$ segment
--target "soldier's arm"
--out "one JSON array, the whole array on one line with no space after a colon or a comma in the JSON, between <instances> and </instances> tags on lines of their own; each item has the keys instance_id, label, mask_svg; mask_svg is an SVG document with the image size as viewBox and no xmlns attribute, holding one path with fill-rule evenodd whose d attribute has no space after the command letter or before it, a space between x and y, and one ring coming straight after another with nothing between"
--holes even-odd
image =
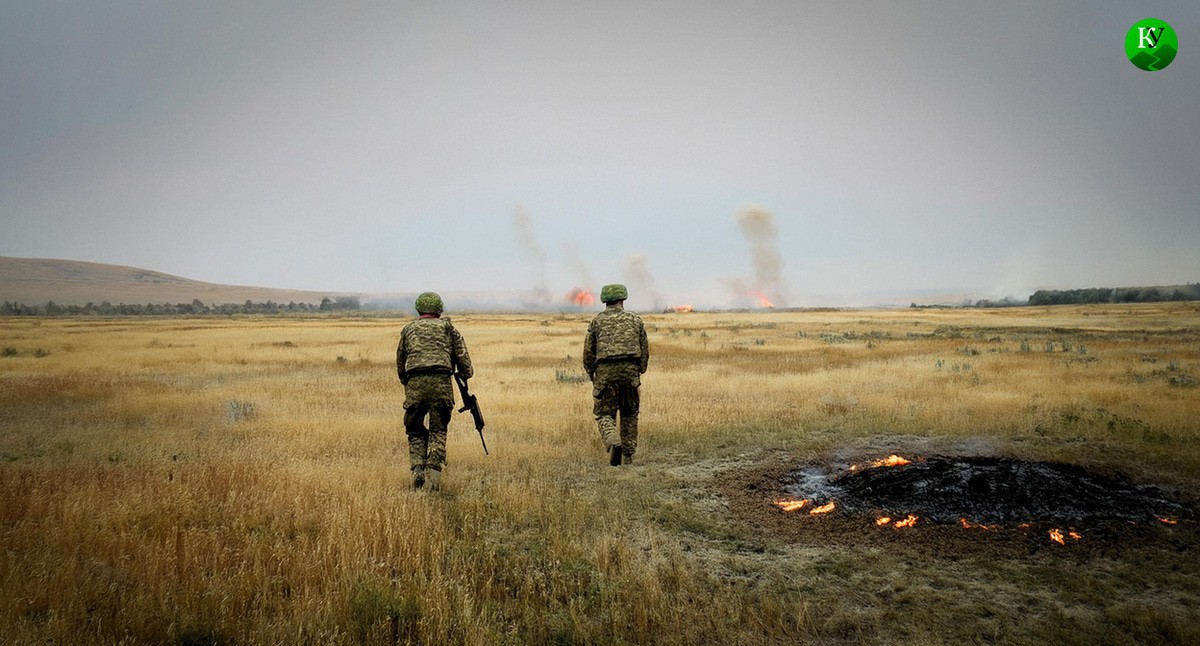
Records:
<instances>
[{"instance_id":1,"label":"soldier's arm","mask_svg":"<svg viewBox=\"0 0 1200 646\"><path fill-rule=\"evenodd\" d=\"M452 356L457 368L457 372L465 379L470 379L473 375L473 366L464 340L460 333L455 328L451 327Z\"/></svg>"},{"instance_id":2,"label":"soldier's arm","mask_svg":"<svg viewBox=\"0 0 1200 646\"><path fill-rule=\"evenodd\" d=\"M405 368L407 349L404 335L402 333L399 343L398 343L396 356L398 377L402 383L406 384L407 378Z\"/></svg>"},{"instance_id":3,"label":"soldier's arm","mask_svg":"<svg viewBox=\"0 0 1200 646\"><path fill-rule=\"evenodd\" d=\"M588 328L585 338L583 353L583 367L590 380L593 376L595 371L595 363L596 359L595 352L595 320L593 319Z\"/></svg>"},{"instance_id":4,"label":"soldier's arm","mask_svg":"<svg viewBox=\"0 0 1200 646\"><path fill-rule=\"evenodd\" d=\"M639 369L642 374L647 370L649 357L649 350L648 339L644 324L639 326L639 338L640 346Z\"/></svg>"}]
</instances>

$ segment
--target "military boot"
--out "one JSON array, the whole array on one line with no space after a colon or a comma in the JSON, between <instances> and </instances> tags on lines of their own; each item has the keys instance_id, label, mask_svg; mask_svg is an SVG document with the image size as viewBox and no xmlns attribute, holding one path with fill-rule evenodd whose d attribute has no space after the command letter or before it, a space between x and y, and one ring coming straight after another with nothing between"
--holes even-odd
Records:
<instances>
[{"instance_id":1,"label":"military boot","mask_svg":"<svg viewBox=\"0 0 1200 646\"><path fill-rule=\"evenodd\" d=\"M621 464L626 465L633 465L633 454L625 453L622 455Z\"/></svg>"},{"instance_id":2,"label":"military boot","mask_svg":"<svg viewBox=\"0 0 1200 646\"><path fill-rule=\"evenodd\" d=\"M622 447L619 445L614 445L609 448L609 460L610 466L619 466L622 462Z\"/></svg>"},{"instance_id":3,"label":"military boot","mask_svg":"<svg viewBox=\"0 0 1200 646\"><path fill-rule=\"evenodd\" d=\"M440 491L441 487L441 469L430 469L426 473L427 488L431 491Z\"/></svg>"},{"instance_id":4,"label":"military boot","mask_svg":"<svg viewBox=\"0 0 1200 646\"><path fill-rule=\"evenodd\" d=\"M424 486L426 481L424 468L420 466L417 466L412 468L413 479L412 484L413 489L420 489Z\"/></svg>"}]
</instances>

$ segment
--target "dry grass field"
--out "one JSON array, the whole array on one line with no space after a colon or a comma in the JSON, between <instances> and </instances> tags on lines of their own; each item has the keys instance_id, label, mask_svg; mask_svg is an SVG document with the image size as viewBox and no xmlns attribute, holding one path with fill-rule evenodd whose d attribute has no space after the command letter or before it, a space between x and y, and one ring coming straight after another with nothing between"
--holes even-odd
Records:
<instances>
[{"instance_id":1,"label":"dry grass field","mask_svg":"<svg viewBox=\"0 0 1200 646\"><path fill-rule=\"evenodd\" d=\"M1200 305L1158 304L989 310L843 311L646 315L653 357L642 388L641 447L634 467L607 467L591 414L591 392L579 364L587 315L470 315L453 318L468 343L478 374L472 382L488 420L486 457L465 413L452 420L443 492L411 492L393 353L401 321L363 318L0 319L0 644L679 643L1200 643L1200 578L1194 515L1093 550L1088 541L1014 549L916 541L831 541L745 522L747 499L727 494L764 465L879 453L967 453L1066 462L1174 489L1193 506L1200 476Z\"/></svg>"}]
</instances>

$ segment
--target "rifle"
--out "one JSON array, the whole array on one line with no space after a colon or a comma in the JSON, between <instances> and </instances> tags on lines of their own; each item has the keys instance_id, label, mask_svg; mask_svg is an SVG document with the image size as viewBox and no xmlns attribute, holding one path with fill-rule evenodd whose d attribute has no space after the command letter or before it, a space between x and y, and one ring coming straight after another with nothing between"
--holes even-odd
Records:
<instances>
[{"instance_id":1,"label":"rifle","mask_svg":"<svg viewBox=\"0 0 1200 646\"><path fill-rule=\"evenodd\" d=\"M489 455L483 433L485 422L477 400L476 396L469 392L466 378L462 377L459 373L454 373L454 378L462 398L463 406L457 410L461 413L469 410L473 418L475 427L479 434L485 455Z\"/></svg>"}]
</instances>

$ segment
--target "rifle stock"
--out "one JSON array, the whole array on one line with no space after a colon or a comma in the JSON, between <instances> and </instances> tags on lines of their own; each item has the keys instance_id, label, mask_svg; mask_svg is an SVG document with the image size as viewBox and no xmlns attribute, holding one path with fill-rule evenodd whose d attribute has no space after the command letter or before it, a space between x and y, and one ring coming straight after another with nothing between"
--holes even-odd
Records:
<instances>
[{"instance_id":1,"label":"rifle stock","mask_svg":"<svg viewBox=\"0 0 1200 646\"><path fill-rule=\"evenodd\" d=\"M479 434L485 455L489 455L483 433L485 422L477 400L476 396L470 393L467 384L467 380L457 373L454 373L454 379L457 384L462 400L463 406L457 410L460 413L470 410L474 422L475 428Z\"/></svg>"}]
</instances>

